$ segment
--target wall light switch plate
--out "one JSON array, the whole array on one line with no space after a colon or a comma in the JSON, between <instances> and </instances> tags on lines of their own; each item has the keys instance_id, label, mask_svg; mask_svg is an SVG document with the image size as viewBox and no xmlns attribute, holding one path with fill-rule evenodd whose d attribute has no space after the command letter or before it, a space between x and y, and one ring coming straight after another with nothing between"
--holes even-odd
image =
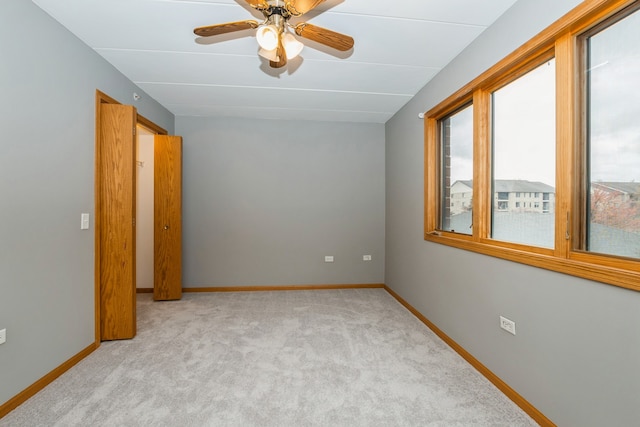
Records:
<instances>
[{"instance_id":1,"label":"wall light switch plate","mask_svg":"<svg viewBox=\"0 0 640 427\"><path fill-rule=\"evenodd\" d=\"M363 261L370 261L372 260L372 256L370 255L363 255Z\"/></svg>"},{"instance_id":2,"label":"wall light switch plate","mask_svg":"<svg viewBox=\"0 0 640 427\"><path fill-rule=\"evenodd\" d=\"M332 256L325 256L324 260L325 260L326 263L330 263L334 262L334 257Z\"/></svg>"},{"instance_id":3,"label":"wall light switch plate","mask_svg":"<svg viewBox=\"0 0 640 427\"><path fill-rule=\"evenodd\" d=\"M2 329L1 331L0 329L0 344L4 344L6 341L6 329Z\"/></svg>"},{"instance_id":4,"label":"wall light switch plate","mask_svg":"<svg viewBox=\"0 0 640 427\"><path fill-rule=\"evenodd\" d=\"M81 216L81 229L84 230L89 229L89 220L90 216L89 213L82 213Z\"/></svg>"}]
</instances>

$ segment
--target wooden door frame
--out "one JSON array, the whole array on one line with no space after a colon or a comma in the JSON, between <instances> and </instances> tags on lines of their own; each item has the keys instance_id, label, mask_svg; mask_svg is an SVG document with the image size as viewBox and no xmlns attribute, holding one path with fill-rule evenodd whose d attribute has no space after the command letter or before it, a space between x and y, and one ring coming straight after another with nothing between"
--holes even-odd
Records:
<instances>
[{"instance_id":1,"label":"wooden door frame","mask_svg":"<svg viewBox=\"0 0 640 427\"><path fill-rule=\"evenodd\" d=\"M95 140L94 193L94 201L95 207L94 220L95 238L94 245L95 256L94 259L94 300L95 322L95 340L96 348L100 345L101 341L101 254L101 219L102 215L101 196L101 184L103 177L101 174L102 159L100 154L102 145L101 134L101 107L105 104L113 104L122 105L120 102L100 91L96 90ZM136 124L144 127L156 134L161 135L168 135L167 131L146 118L138 114L136 109Z\"/></svg>"}]
</instances>

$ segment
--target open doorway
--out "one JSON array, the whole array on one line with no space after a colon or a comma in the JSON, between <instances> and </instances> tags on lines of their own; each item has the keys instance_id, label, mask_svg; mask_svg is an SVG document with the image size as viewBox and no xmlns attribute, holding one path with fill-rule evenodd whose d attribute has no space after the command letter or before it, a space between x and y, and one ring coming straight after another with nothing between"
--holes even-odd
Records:
<instances>
[{"instance_id":1,"label":"open doorway","mask_svg":"<svg viewBox=\"0 0 640 427\"><path fill-rule=\"evenodd\" d=\"M136 156L136 283L137 293L144 292L153 292L154 282L154 139L155 133L138 123L137 127Z\"/></svg>"},{"instance_id":2,"label":"open doorway","mask_svg":"<svg viewBox=\"0 0 640 427\"><path fill-rule=\"evenodd\" d=\"M137 209L141 202L147 219L141 219L146 233L141 248L144 252L141 276L145 282L142 286L151 286L156 300L180 299L182 290L181 283L181 171L182 141L180 137L168 136L166 131L138 114L133 106L123 105L98 90L96 96L95 241L95 289L96 343L106 340L126 339L135 337L136 331L137 253ZM153 165L148 164L146 181L152 181L152 194L144 188L141 200L138 200L138 171L148 160L138 158L138 132L141 132L142 152L153 151ZM148 228L151 224L153 238L148 237ZM150 268L153 279L149 284ZM151 206L152 214L148 212Z\"/></svg>"}]
</instances>

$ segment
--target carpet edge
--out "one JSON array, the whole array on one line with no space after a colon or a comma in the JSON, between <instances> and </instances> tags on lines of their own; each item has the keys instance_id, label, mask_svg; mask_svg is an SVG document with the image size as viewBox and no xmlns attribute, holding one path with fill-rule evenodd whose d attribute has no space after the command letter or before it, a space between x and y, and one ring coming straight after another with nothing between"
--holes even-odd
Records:
<instances>
[{"instance_id":1,"label":"carpet edge","mask_svg":"<svg viewBox=\"0 0 640 427\"><path fill-rule=\"evenodd\" d=\"M98 343L94 342L76 354L48 373L16 395L1 405L0 406L0 419L1 419L37 393L43 389L94 351L99 347Z\"/></svg>"},{"instance_id":2,"label":"carpet edge","mask_svg":"<svg viewBox=\"0 0 640 427\"><path fill-rule=\"evenodd\" d=\"M182 288L182 292L186 293L229 292L255 292L278 291L291 291L314 290L329 290L352 289L384 289L385 285L381 283L372 283L368 284L328 284L304 285L252 286L233 286L211 287L194 287ZM135 293L153 293L153 288L137 288Z\"/></svg>"},{"instance_id":3,"label":"carpet edge","mask_svg":"<svg viewBox=\"0 0 640 427\"><path fill-rule=\"evenodd\" d=\"M540 411L512 388L494 373L485 366L470 353L441 330L433 323L388 286L384 284L384 289L394 298L424 324L487 379L533 419L543 427L558 427Z\"/></svg>"}]
</instances>

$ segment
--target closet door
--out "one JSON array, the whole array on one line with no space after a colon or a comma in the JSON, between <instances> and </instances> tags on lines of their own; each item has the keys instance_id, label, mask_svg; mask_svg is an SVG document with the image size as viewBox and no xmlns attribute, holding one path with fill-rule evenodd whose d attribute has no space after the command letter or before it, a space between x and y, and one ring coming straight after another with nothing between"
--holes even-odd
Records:
<instances>
[{"instance_id":1,"label":"closet door","mask_svg":"<svg viewBox=\"0 0 640 427\"><path fill-rule=\"evenodd\" d=\"M154 142L154 292L154 300L173 300L180 299L182 295L182 235L181 218L182 196L182 138L177 136L156 135Z\"/></svg>"},{"instance_id":2,"label":"closet door","mask_svg":"<svg viewBox=\"0 0 640 427\"><path fill-rule=\"evenodd\" d=\"M136 188L135 155L136 145L135 141L136 111L134 107L114 104L103 104L100 109L100 139L98 167L97 171L100 188L100 207L99 211L100 237L100 329L102 340L129 339L136 335L135 235L135 194Z\"/></svg>"}]
</instances>

